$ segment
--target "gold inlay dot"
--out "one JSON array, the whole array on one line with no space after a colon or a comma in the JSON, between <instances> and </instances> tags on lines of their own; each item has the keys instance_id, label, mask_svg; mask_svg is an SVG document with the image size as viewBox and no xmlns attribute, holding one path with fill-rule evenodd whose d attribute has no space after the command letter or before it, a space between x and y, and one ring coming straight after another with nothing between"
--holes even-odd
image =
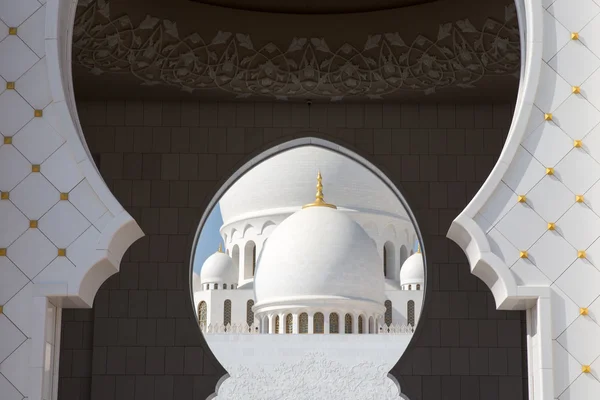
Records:
<instances>
[{"instance_id":1,"label":"gold inlay dot","mask_svg":"<svg viewBox=\"0 0 600 400\"><path fill-rule=\"evenodd\" d=\"M39 173L41 169L40 165L35 164L33 165L32 166L32 172L37 173Z\"/></svg>"},{"instance_id":2,"label":"gold inlay dot","mask_svg":"<svg viewBox=\"0 0 600 400\"><path fill-rule=\"evenodd\" d=\"M584 202L584 196L582 195L576 195L575 197L575 201L578 203L580 203Z\"/></svg>"},{"instance_id":3,"label":"gold inlay dot","mask_svg":"<svg viewBox=\"0 0 600 400\"><path fill-rule=\"evenodd\" d=\"M584 250L579 250L577 253L577 257L581 259L586 258L586 251Z\"/></svg>"},{"instance_id":4,"label":"gold inlay dot","mask_svg":"<svg viewBox=\"0 0 600 400\"><path fill-rule=\"evenodd\" d=\"M0 314L3 314L3 307L4 306L0 305Z\"/></svg>"},{"instance_id":5,"label":"gold inlay dot","mask_svg":"<svg viewBox=\"0 0 600 400\"><path fill-rule=\"evenodd\" d=\"M0 248L0 256L6 256L7 251L6 248Z\"/></svg>"},{"instance_id":6,"label":"gold inlay dot","mask_svg":"<svg viewBox=\"0 0 600 400\"><path fill-rule=\"evenodd\" d=\"M43 110L37 109L35 110L34 111L34 117L42 117L43 115Z\"/></svg>"},{"instance_id":7,"label":"gold inlay dot","mask_svg":"<svg viewBox=\"0 0 600 400\"><path fill-rule=\"evenodd\" d=\"M571 35L571 40L579 40L579 33L577 32L572 32Z\"/></svg>"},{"instance_id":8,"label":"gold inlay dot","mask_svg":"<svg viewBox=\"0 0 600 400\"><path fill-rule=\"evenodd\" d=\"M12 144L12 137L10 136L5 136L4 139L4 144L8 145Z\"/></svg>"},{"instance_id":9,"label":"gold inlay dot","mask_svg":"<svg viewBox=\"0 0 600 400\"><path fill-rule=\"evenodd\" d=\"M547 225L547 229L552 231L556 229L556 226L554 222L548 222Z\"/></svg>"},{"instance_id":10,"label":"gold inlay dot","mask_svg":"<svg viewBox=\"0 0 600 400\"><path fill-rule=\"evenodd\" d=\"M590 373L591 371L591 367L588 365L582 365L581 371L584 373Z\"/></svg>"},{"instance_id":11,"label":"gold inlay dot","mask_svg":"<svg viewBox=\"0 0 600 400\"><path fill-rule=\"evenodd\" d=\"M59 248L57 253L59 257L65 257L66 255L66 249L63 248Z\"/></svg>"},{"instance_id":12,"label":"gold inlay dot","mask_svg":"<svg viewBox=\"0 0 600 400\"><path fill-rule=\"evenodd\" d=\"M0 192L0 199L3 200L8 200L10 196L9 192Z\"/></svg>"},{"instance_id":13,"label":"gold inlay dot","mask_svg":"<svg viewBox=\"0 0 600 400\"><path fill-rule=\"evenodd\" d=\"M9 90L14 90L15 88L15 82L6 82L6 89Z\"/></svg>"},{"instance_id":14,"label":"gold inlay dot","mask_svg":"<svg viewBox=\"0 0 600 400\"><path fill-rule=\"evenodd\" d=\"M30 228L34 229L38 228L38 221L36 220L30 220L29 227L30 225Z\"/></svg>"},{"instance_id":15,"label":"gold inlay dot","mask_svg":"<svg viewBox=\"0 0 600 400\"><path fill-rule=\"evenodd\" d=\"M573 145L576 148L581 148L582 146L582 140L574 140Z\"/></svg>"},{"instance_id":16,"label":"gold inlay dot","mask_svg":"<svg viewBox=\"0 0 600 400\"><path fill-rule=\"evenodd\" d=\"M519 195L517 199L518 202L521 203L525 203L526 201L526 196L524 195Z\"/></svg>"},{"instance_id":17,"label":"gold inlay dot","mask_svg":"<svg viewBox=\"0 0 600 400\"><path fill-rule=\"evenodd\" d=\"M528 257L528 252L525 250L521 251L520 250L519 256L520 258L527 259Z\"/></svg>"},{"instance_id":18,"label":"gold inlay dot","mask_svg":"<svg viewBox=\"0 0 600 400\"><path fill-rule=\"evenodd\" d=\"M586 316L587 314L588 316L588 308L582 308L584 307L580 308L580 315Z\"/></svg>"},{"instance_id":19,"label":"gold inlay dot","mask_svg":"<svg viewBox=\"0 0 600 400\"><path fill-rule=\"evenodd\" d=\"M553 114L551 113L545 113L544 116L544 120L548 121L552 121L553 118Z\"/></svg>"},{"instance_id":20,"label":"gold inlay dot","mask_svg":"<svg viewBox=\"0 0 600 400\"><path fill-rule=\"evenodd\" d=\"M546 169L546 174L549 175L554 175L554 168L550 167L549 167L547 168Z\"/></svg>"},{"instance_id":21,"label":"gold inlay dot","mask_svg":"<svg viewBox=\"0 0 600 400\"><path fill-rule=\"evenodd\" d=\"M64 201L69 200L69 194L67 193L60 193L60 200Z\"/></svg>"},{"instance_id":22,"label":"gold inlay dot","mask_svg":"<svg viewBox=\"0 0 600 400\"><path fill-rule=\"evenodd\" d=\"M581 90L579 86L573 86L572 89L572 93L575 94L580 94L581 92Z\"/></svg>"},{"instance_id":23,"label":"gold inlay dot","mask_svg":"<svg viewBox=\"0 0 600 400\"><path fill-rule=\"evenodd\" d=\"M9 35L17 35L17 27L9 27Z\"/></svg>"}]
</instances>

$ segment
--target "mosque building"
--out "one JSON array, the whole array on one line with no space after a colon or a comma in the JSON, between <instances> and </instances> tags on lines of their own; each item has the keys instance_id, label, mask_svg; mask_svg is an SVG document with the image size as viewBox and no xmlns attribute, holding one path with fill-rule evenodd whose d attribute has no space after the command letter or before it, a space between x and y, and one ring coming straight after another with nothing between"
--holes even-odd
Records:
<instances>
[{"instance_id":1,"label":"mosque building","mask_svg":"<svg viewBox=\"0 0 600 400\"><path fill-rule=\"evenodd\" d=\"M220 231L225 246L206 259L200 271L200 286L194 288L194 299L201 328L206 333L234 331L231 327L240 327L253 333L301 333L360 334L390 332L393 327L404 327L403 333L410 333L418 320L423 298L424 282L424 266L420 246L416 252L412 251L416 242L416 233L400 201L381 181L359 164L331 151L313 147L301 147L272 158L257 166L237 181L219 201L224 221ZM311 165L319 168L316 197L313 203L302 205L308 198ZM336 198L336 205L324 201L323 176L328 179L328 198ZM259 186L261 173L270 171Z\"/></svg>"}]
</instances>

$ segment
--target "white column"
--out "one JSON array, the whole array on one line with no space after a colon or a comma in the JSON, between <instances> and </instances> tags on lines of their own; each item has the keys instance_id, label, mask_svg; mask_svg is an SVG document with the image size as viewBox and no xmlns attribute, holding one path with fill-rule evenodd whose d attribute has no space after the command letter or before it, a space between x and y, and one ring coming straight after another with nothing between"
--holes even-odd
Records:
<instances>
[{"instance_id":1,"label":"white column","mask_svg":"<svg viewBox=\"0 0 600 400\"><path fill-rule=\"evenodd\" d=\"M292 333L294 334L298 334L299 332L299 314L295 313L293 315L292 313L293 319L293 326Z\"/></svg>"},{"instance_id":2,"label":"white column","mask_svg":"<svg viewBox=\"0 0 600 400\"><path fill-rule=\"evenodd\" d=\"M358 314L353 314L352 326L352 333L357 334L358 332Z\"/></svg>"},{"instance_id":3,"label":"white column","mask_svg":"<svg viewBox=\"0 0 600 400\"><path fill-rule=\"evenodd\" d=\"M324 313L324 334L329 334L330 332L330 319L329 317L330 313Z\"/></svg>"},{"instance_id":4,"label":"white column","mask_svg":"<svg viewBox=\"0 0 600 400\"><path fill-rule=\"evenodd\" d=\"M279 314L279 334L284 334L286 331L286 325L285 314Z\"/></svg>"},{"instance_id":5,"label":"white column","mask_svg":"<svg viewBox=\"0 0 600 400\"><path fill-rule=\"evenodd\" d=\"M345 334L345 313L338 312L337 314L338 316L338 333L341 334Z\"/></svg>"},{"instance_id":6,"label":"white column","mask_svg":"<svg viewBox=\"0 0 600 400\"><path fill-rule=\"evenodd\" d=\"M308 313L308 333L310 334L314 334L314 313L310 313L309 315Z\"/></svg>"}]
</instances>

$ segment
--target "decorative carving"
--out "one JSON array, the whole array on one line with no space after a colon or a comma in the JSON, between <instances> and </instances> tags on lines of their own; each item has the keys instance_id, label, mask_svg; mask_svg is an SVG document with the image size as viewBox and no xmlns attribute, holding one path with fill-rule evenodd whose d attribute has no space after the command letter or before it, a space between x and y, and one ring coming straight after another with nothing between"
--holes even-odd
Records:
<instances>
[{"instance_id":1,"label":"decorative carving","mask_svg":"<svg viewBox=\"0 0 600 400\"><path fill-rule=\"evenodd\" d=\"M258 366L251 369L243 366L232 368L225 367L230 374L219 386L215 397L208 397L214 400L232 400L236 399L253 400L311 400L315 399L348 400L356 399L365 400L403 400L398 383L389 377L387 366L366 362L354 365L347 365L328 359L324 354L316 352L309 354L297 363L283 363L267 370Z\"/></svg>"},{"instance_id":2,"label":"decorative carving","mask_svg":"<svg viewBox=\"0 0 600 400\"><path fill-rule=\"evenodd\" d=\"M441 24L435 39L419 35L411 42L405 42L397 32L370 34L361 48L348 43L334 49L329 47L324 38L294 38L286 49L272 43L257 45L248 34L219 31L213 38L203 38L197 32L180 38L176 22L147 15L141 23L134 25L127 15L116 17L110 15L109 0L80 0L73 35L73 56L75 62L95 74L110 73L129 73L138 78L142 85L167 84L188 92L217 88L235 94L237 98L246 98L254 95L271 97L281 100L292 98L328 98L333 102L348 97L365 96L371 99L381 99L385 96L400 91L432 93L439 89L451 87L471 88L485 76L511 75L518 77L520 69L520 42L517 18L514 4L506 6L504 22L488 18L481 27L476 27L467 19Z\"/></svg>"}]
</instances>

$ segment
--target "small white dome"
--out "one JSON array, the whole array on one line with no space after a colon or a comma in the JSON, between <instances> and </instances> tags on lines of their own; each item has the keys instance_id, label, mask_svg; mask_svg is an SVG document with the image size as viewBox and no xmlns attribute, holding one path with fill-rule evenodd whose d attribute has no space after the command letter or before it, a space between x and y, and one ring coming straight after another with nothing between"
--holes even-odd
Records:
<instances>
[{"instance_id":1,"label":"small white dome","mask_svg":"<svg viewBox=\"0 0 600 400\"><path fill-rule=\"evenodd\" d=\"M219 251L207 258L200 271L200 280L202 284L210 283L229 284L237 283L237 276L232 259L226 254Z\"/></svg>"},{"instance_id":2,"label":"small white dome","mask_svg":"<svg viewBox=\"0 0 600 400\"><path fill-rule=\"evenodd\" d=\"M406 259L401 268L400 273L400 283L402 286L410 284L424 284L424 264L423 260L422 253L418 252L412 255Z\"/></svg>"},{"instance_id":3,"label":"small white dome","mask_svg":"<svg viewBox=\"0 0 600 400\"><path fill-rule=\"evenodd\" d=\"M320 301L322 305L352 300L371 303L374 307L381 306L384 302L384 279L379 255L375 244L362 227L341 211L326 207L309 207L299 211L284 220L271 234L259 257L254 283L256 306L274 303L280 304L294 302L299 305Z\"/></svg>"}]
</instances>

